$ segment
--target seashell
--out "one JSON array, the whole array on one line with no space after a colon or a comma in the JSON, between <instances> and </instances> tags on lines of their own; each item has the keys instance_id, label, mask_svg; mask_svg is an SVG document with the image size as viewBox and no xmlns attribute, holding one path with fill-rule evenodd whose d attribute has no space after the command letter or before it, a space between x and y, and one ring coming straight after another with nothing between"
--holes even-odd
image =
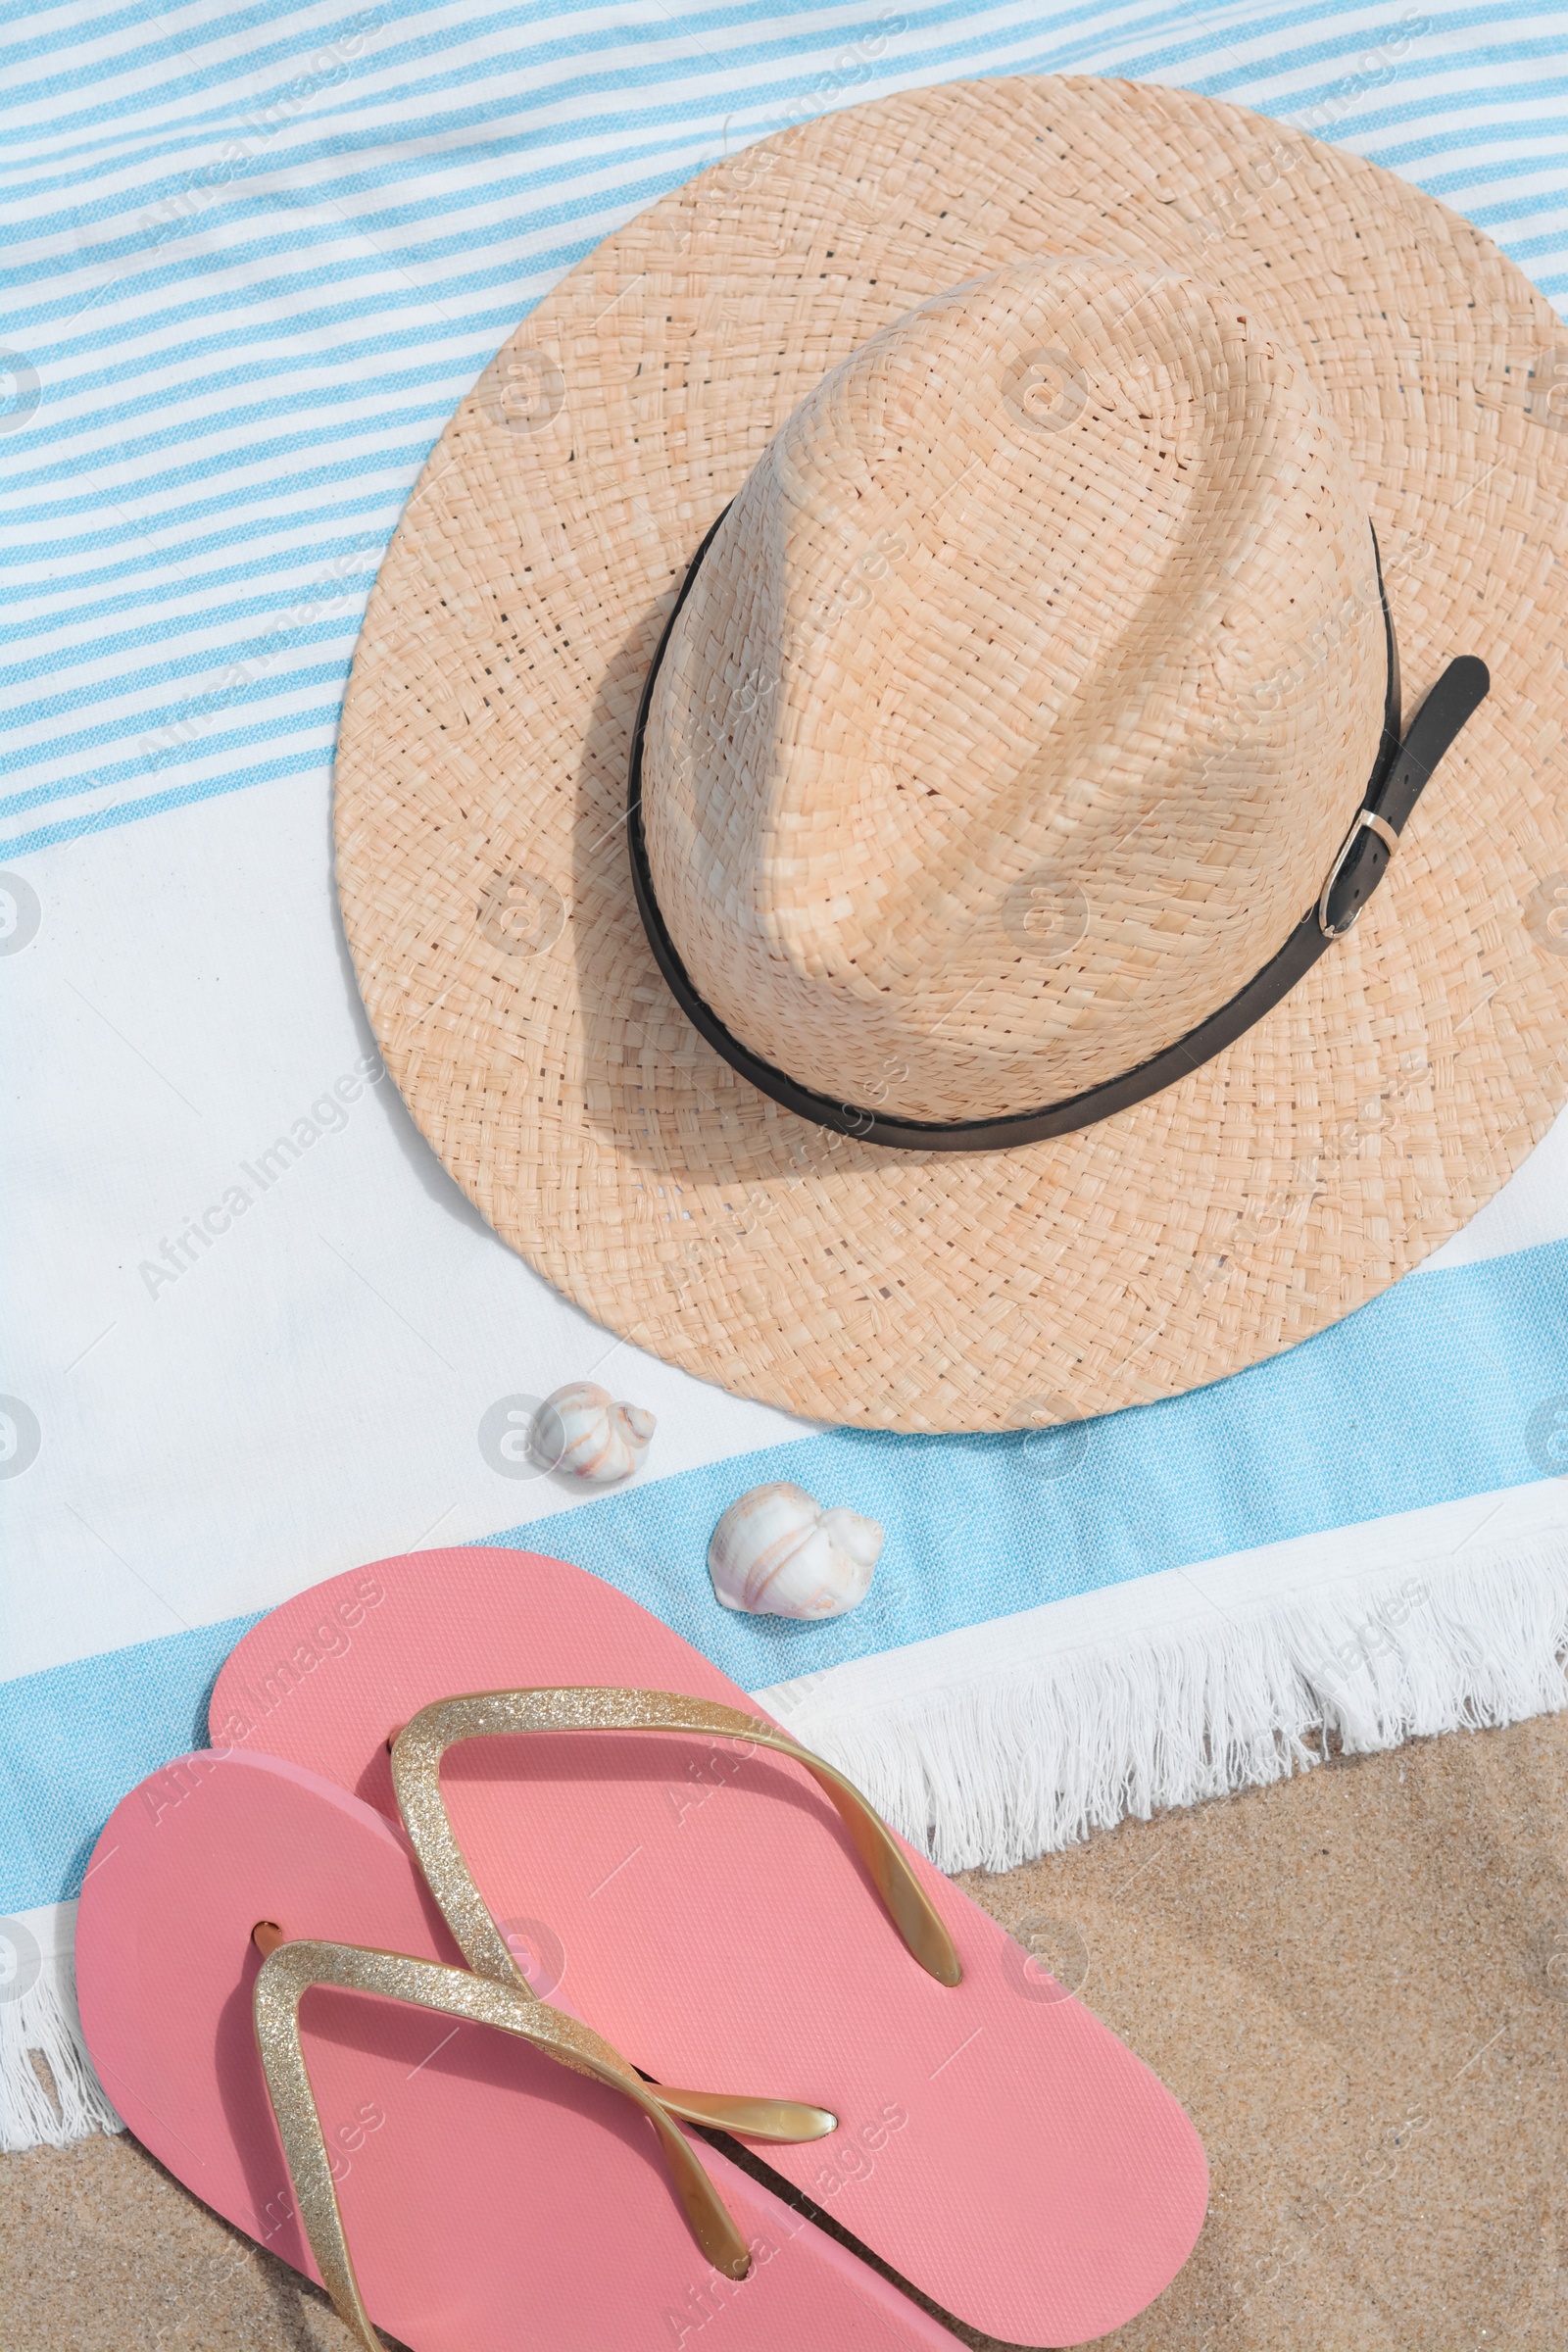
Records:
<instances>
[{"instance_id":1,"label":"seashell","mask_svg":"<svg viewBox=\"0 0 1568 2352\"><path fill-rule=\"evenodd\" d=\"M530 1428L530 1448L539 1463L592 1483L612 1483L628 1478L644 1461L656 1425L655 1415L640 1407L613 1400L608 1392L595 1384L579 1381L557 1390L538 1408Z\"/></svg>"},{"instance_id":2,"label":"seashell","mask_svg":"<svg viewBox=\"0 0 1568 2352\"><path fill-rule=\"evenodd\" d=\"M718 1602L729 1609L807 1620L836 1616L856 1607L865 1597L885 1538L880 1524L843 1505L825 1509L804 1489L789 1482L773 1482L749 1491L728 1507L713 1530L707 1561Z\"/></svg>"}]
</instances>

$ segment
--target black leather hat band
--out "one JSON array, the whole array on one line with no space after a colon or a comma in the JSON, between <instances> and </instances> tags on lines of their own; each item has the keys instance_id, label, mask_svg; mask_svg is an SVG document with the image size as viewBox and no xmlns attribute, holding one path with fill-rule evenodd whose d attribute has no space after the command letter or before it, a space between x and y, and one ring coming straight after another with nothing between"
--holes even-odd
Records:
<instances>
[{"instance_id":1,"label":"black leather hat band","mask_svg":"<svg viewBox=\"0 0 1568 2352\"><path fill-rule=\"evenodd\" d=\"M1060 1102L1025 1112L951 1122L925 1122L832 1100L765 1062L731 1033L695 989L668 933L654 893L643 819L642 777L645 734L656 683L674 626L721 522L722 512L703 540L682 583L645 680L633 733L629 780L628 844L636 902L653 953L675 999L695 1028L726 1062L771 1100L825 1128L894 1148L956 1152L1000 1150L1072 1133L1136 1104L1184 1078L1231 1045L1281 1002L1331 944L1352 926L1385 874L1404 824L1438 762L1490 689L1488 666L1472 656L1449 662L1401 739L1398 654L1374 533L1373 547L1386 634L1388 671L1383 728L1373 773L1316 904L1296 926L1281 949L1239 993L1186 1035L1125 1072Z\"/></svg>"}]
</instances>

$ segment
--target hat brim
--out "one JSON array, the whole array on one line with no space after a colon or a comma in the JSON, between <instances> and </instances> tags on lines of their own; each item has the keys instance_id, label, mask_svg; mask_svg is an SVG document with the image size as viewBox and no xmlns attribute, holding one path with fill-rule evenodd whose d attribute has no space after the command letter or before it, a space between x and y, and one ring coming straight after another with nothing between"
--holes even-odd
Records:
<instances>
[{"instance_id":1,"label":"hat brim","mask_svg":"<svg viewBox=\"0 0 1568 2352\"><path fill-rule=\"evenodd\" d=\"M913 1431L995 1429L1098 1412L1196 1388L1305 1338L1375 1296L1464 1224L1521 1164L1568 1096L1568 917L1550 920L1568 853L1555 556L1568 500L1568 351L1550 307L1479 230L1381 170L1264 120L1185 92L1107 80L1008 78L932 87L829 116L705 172L604 241L526 319L447 426L383 564L358 649L336 761L337 886L363 995L387 1061L424 1135L498 1233L603 1324L703 1377L810 1417ZM1182 271L1255 305L1297 345L1335 413L1369 496L1412 710L1451 656L1480 655L1494 688L1428 788L1367 914L1258 1027L1177 1087L1079 1134L1008 1151L924 1156L828 1132L768 1102L703 1043L669 998L636 913L624 836L628 740L646 668L691 555L796 402L874 331L939 290L1028 255L1088 251Z\"/></svg>"}]
</instances>

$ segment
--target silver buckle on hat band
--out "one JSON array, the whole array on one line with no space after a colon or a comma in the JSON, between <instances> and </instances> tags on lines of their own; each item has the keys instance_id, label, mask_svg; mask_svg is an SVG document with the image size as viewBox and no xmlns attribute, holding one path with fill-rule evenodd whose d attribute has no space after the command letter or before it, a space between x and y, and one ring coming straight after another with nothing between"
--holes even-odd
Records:
<instances>
[{"instance_id":1,"label":"silver buckle on hat band","mask_svg":"<svg viewBox=\"0 0 1568 2352\"><path fill-rule=\"evenodd\" d=\"M1361 832L1369 829L1383 841L1392 858L1398 847L1399 835L1384 817L1372 810L1363 808L1358 813L1343 843L1323 887L1318 906L1318 923L1325 937L1334 938L1346 935L1358 919L1362 908L1358 907L1348 922L1336 929L1328 922L1328 906L1331 893Z\"/></svg>"}]
</instances>

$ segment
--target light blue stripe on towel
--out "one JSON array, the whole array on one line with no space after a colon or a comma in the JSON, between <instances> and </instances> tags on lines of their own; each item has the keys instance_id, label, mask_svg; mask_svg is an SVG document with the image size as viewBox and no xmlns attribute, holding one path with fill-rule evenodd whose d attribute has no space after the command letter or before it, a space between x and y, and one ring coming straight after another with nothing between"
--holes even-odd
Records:
<instances>
[{"instance_id":1,"label":"light blue stripe on towel","mask_svg":"<svg viewBox=\"0 0 1568 2352\"><path fill-rule=\"evenodd\" d=\"M220 1666L255 1618L245 1616L79 1660L0 1686L0 1911L11 1912L77 1893L101 1827L122 1795L172 1757L206 1744L206 1697Z\"/></svg>"},{"instance_id":2,"label":"light blue stripe on towel","mask_svg":"<svg viewBox=\"0 0 1568 2352\"><path fill-rule=\"evenodd\" d=\"M178 566L171 534L208 515L309 601L321 584L311 547L273 564L264 544L368 485L381 545L436 434L484 359L553 280L619 220L719 155L790 121L887 89L967 74L1083 71L1176 78L1356 148L1461 201L1555 292L1568 243L1557 100L1562 43L1557 0L1396 12L1350 0L1208 10L1157 0L1081 0L1021 12L1004 0L832 8L815 1L635 12L612 23L582 0L554 8L372 0L330 17L287 5L186 17L172 32L152 0L109 12L54 12L47 36L0 0L0 62L10 136L0 177L9 304L2 335L39 391L28 416L0 413L0 564L24 571L29 595L14 615L18 661L52 681L61 627L80 641L79 595L104 568L94 555L136 544L147 579ZM228 645L226 574L183 579L179 633L207 658L144 674L97 652L56 696L13 695L4 767L30 776L31 808L62 806L0 838L7 861L298 772L284 761L227 762L208 735L210 694L245 653ZM245 697L282 734L309 690L300 735L314 742L317 686L337 690L304 636L271 650ZM187 790L160 785L141 739L182 725L196 775ZM140 707L154 688L172 698L168 714ZM235 403L249 383L273 395Z\"/></svg>"},{"instance_id":3,"label":"light blue stripe on towel","mask_svg":"<svg viewBox=\"0 0 1568 2352\"><path fill-rule=\"evenodd\" d=\"M748 1690L1187 1563L1541 1479L1526 1437L1542 1402L1568 1392L1568 1243L1555 1243L1403 1282L1316 1339L1210 1388L1039 1438L965 1436L919 1438L838 1429L631 1488L579 1509L513 1526L489 1542L570 1556L654 1610ZM0 1909L21 1908L74 1892L98 1828L122 1793L170 1757L203 1741L205 1694L221 1660L253 1619L241 1618L0 1685ZM811 1626L737 1616L716 1608L704 1570L708 1538L721 1509L749 1485L789 1477L830 1502L848 1502L884 1523L888 1542L869 1599L852 1616Z\"/></svg>"}]
</instances>

